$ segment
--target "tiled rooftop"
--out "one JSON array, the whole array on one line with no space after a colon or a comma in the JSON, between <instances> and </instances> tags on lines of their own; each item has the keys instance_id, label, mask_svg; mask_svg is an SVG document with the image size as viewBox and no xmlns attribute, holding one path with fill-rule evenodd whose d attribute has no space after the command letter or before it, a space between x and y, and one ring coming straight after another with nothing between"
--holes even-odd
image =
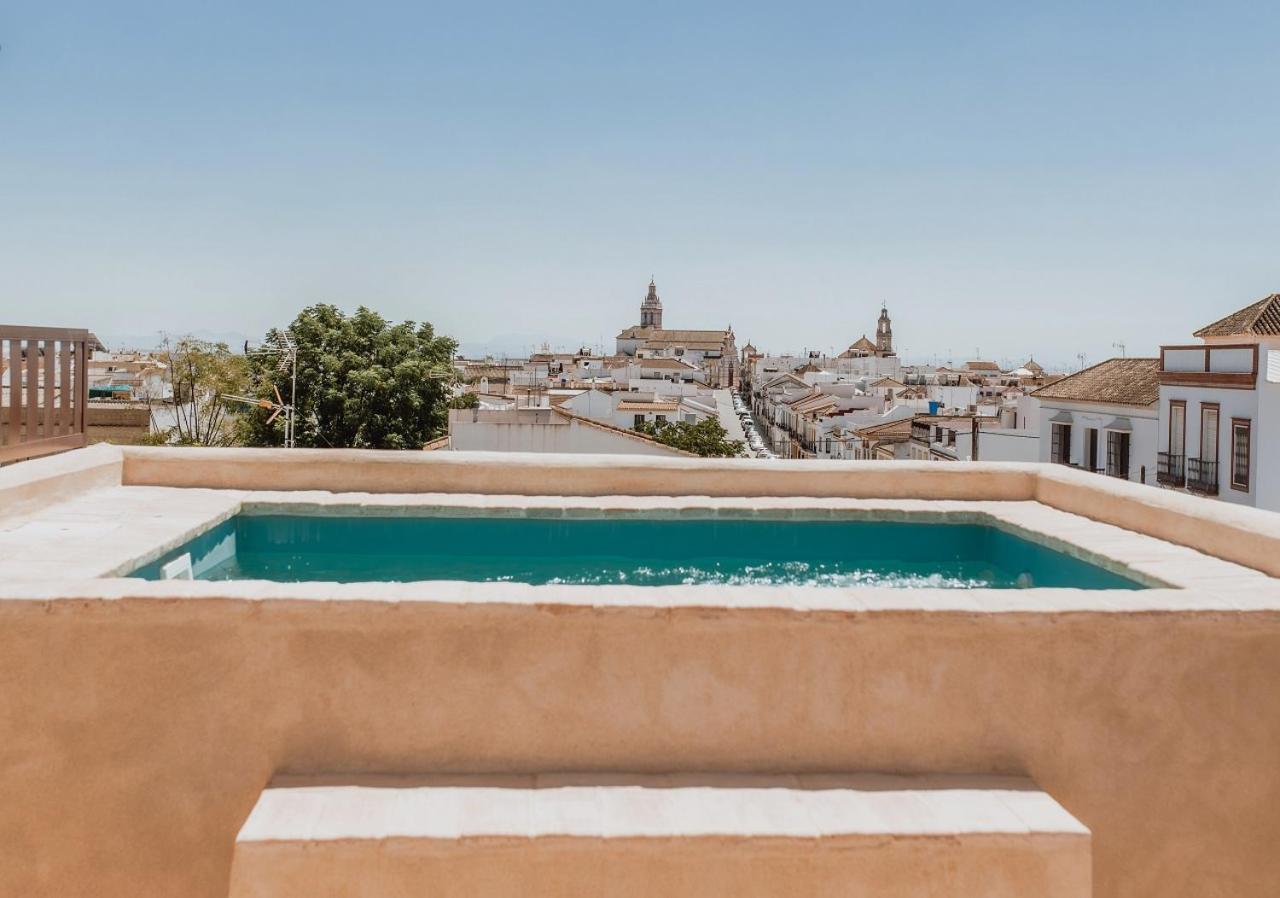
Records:
<instances>
[{"instance_id":1,"label":"tiled rooftop","mask_svg":"<svg viewBox=\"0 0 1280 898\"><path fill-rule=\"evenodd\" d=\"M1135 406L1147 406L1155 404L1159 397L1159 358L1114 358L1097 364L1034 391L1032 395L1040 399L1056 399Z\"/></svg>"},{"instance_id":2,"label":"tiled rooftop","mask_svg":"<svg viewBox=\"0 0 1280 898\"><path fill-rule=\"evenodd\" d=\"M1254 303L1196 331L1194 337L1210 337L1244 335L1269 336L1280 335L1280 294L1272 294Z\"/></svg>"}]
</instances>

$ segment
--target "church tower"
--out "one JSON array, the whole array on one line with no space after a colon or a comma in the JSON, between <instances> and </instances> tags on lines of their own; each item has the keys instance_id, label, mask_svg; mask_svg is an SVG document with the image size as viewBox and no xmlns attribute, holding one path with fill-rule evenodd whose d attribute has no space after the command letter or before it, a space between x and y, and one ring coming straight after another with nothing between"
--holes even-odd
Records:
<instances>
[{"instance_id":1,"label":"church tower","mask_svg":"<svg viewBox=\"0 0 1280 898\"><path fill-rule=\"evenodd\" d=\"M894 355L891 321L886 307L882 305L882 309L878 320L876 334L876 355L881 357Z\"/></svg>"},{"instance_id":2,"label":"church tower","mask_svg":"<svg viewBox=\"0 0 1280 898\"><path fill-rule=\"evenodd\" d=\"M641 304L640 319L640 326L662 329L662 306L656 291L655 281L651 279L647 294Z\"/></svg>"}]
</instances>

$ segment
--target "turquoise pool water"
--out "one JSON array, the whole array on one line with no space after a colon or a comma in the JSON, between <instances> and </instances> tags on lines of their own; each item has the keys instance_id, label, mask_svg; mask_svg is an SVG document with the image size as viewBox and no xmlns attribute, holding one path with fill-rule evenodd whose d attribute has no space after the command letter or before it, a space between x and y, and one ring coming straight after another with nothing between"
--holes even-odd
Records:
<instances>
[{"instance_id":1,"label":"turquoise pool water","mask_svg":"<svg viewBox=\"0 0 1280 898\"><path fill-rule=\"evenodd\" d=\"M620 584L654 586L679 584L936 587L963 588L1071 587L1089 589L1137 589L1143 584L1042 545L984 524L899 521L616 517L580 518L516 517L306 516L241 514L130 575L160 580L162 566L189 552L196 579L347 582L446 580L520 582L534 584Z\"/></svg>"}]
</instances>

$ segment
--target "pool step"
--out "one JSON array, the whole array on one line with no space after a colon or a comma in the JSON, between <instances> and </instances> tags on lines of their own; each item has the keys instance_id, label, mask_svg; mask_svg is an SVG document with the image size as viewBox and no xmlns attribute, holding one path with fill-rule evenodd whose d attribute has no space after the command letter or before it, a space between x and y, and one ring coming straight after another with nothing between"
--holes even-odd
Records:
<instances>
[{"instance_id":1,"label":"pool step","mask_svg":"<svg viewBox=\"0 0 1280 898\"><path fill-rule=\"evenodd\" d=\"M542 775L524 777L463 776L350 781L280 780L264 791L237 838L231 880L231 898L397 898L430 894L434 898L594 895L681 898L717 896L981 896L987 898L1087 898L1091 893L1090 834L1049 796L1024 779L959 777L655 775Z\"/></svg>"}]
</instances>

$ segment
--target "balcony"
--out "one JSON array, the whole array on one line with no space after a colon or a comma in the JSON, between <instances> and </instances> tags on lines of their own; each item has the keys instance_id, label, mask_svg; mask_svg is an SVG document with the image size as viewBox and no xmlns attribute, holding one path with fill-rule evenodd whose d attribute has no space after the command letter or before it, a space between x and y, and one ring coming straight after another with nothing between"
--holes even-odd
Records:
<instances>
[{"instance_id":1,"label":"balcony","mask_svg":"<svg viewBox=\"0 0 1280 898\"><path fill-rule=\"evenodd\" d=\"M1186 486L1188 490L1209 495L1217 495L1219 491L1218 482L1218 462L1214 460L1204 460L1196 458L1187 459L1187 467Z\"/></svg>"},{"instance_id":2,"label":"balcony","mask_svg":"<svg viewBox=\"0 0 1280 898\"><path fill-rule=\"evenodd\" d=\"M1157 483L1161 485L1182 488L1186 482L1185 455L1161 452L1157 454L1157 470L1156 475Z\"/></svg>"}]
</instances>

